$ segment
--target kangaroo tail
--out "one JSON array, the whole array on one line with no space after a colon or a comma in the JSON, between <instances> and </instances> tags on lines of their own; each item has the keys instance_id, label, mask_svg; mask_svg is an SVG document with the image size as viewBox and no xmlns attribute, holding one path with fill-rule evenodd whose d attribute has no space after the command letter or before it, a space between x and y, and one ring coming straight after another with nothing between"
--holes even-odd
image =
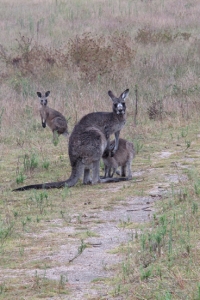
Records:
<instances>
[{"instance_id":1,"label":"kangaroo tail","mask_svg":"<svg viewBox=\"0 0 200 300\"><path fill-rule=\"evenodd\" d=\"M15 189L12 191L23 191L33 189L48 189L59 188L67 186L67 180L65 181L55 182L39 184L34 184L21 187Z\"/></svg>"},{"instance_id":2,"label":"kangaroo tail","mask_svg":"<svg viewBox=\"0 0 200 300\"><path fill-rule=\"evenodd\" d=\"M82 167L84 166L79 163L78 166L76 165L73 167L72 168L71 176L67 180L63 181L46 183L29 185L17 188L12 191L23 191L33 189L50 189L66 187L71 187L75 185L78 181L82 174L84 168Z\"/></svg>"}]
</instances>

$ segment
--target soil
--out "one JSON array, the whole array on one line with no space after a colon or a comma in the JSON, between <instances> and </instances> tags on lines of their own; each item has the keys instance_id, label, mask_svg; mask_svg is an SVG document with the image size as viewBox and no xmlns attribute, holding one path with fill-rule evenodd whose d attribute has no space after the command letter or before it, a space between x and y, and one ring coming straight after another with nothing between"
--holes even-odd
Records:
<instances>
[{"instance_id":1,"label":"soil","mask_svg":"<svg viewBox=\"0 0 200 300\"><path fill-rule=\"evenodd\" d=\"M90 223L90 231L95 233L95 237L89 237L83 240L87 246L79 255L78 250L80 243L80 238L69 244L63 244L58 251L49 257L44 257L43 259L54 261L54 264L60 266L52 268L46 270L45 273L46 278L52 279L59 281L61 277L69 283L71 292L69 296L65 295L64 299L72 299L76 300L91 299L109 299L109 291L110 287L106 284L106 279L115 275L115 265L123 261L123 256L114 250L121 245L135 238L135 230L122 226L131 222L136 223L143 223L149 221L154 211L153 203L161 198L162 193L166 192L165 188L154 187L156 188L149 192L149 196L134 197L130 197L118 205L116 205L110 210L97 210L81 216L83 225ZM74 235L77 231L77 226L58 228L59 234L61 230L69 236ZM76 223L77 215L72 215L71 223ZM37 274L42 276L45 271L37 270ZM35 270L28 273L34 277ZM133 173L133 176L139 178L138 173ZM113 188L121 188L120 183ZM110 188L108 185L106 191Z\"/></svg>"},{"instance_id":2,"label":"soil","mask_svg":"<svg viewBox=\"0 0 200 300\"><path fill-rule=\"evenodd\" d=\"M90 209L87 214L81 214L81 225L77 227L77 214L71 215L70 226L63 227L62 220L52 220L53 226L49 226L50 230L42 233L39 237L35 235L35 239L49 237L49 234L59 234L63 233L64 238L59 243L58 249L49 255L42 255L34 258L52 263L50 268L45 269L45 277L53 280L65 282L69 285L70 294L57 297L45 298L48 299L71 299L75 300L92 299L112 299L110 295L111 288L106 282L106 278L112 278L115 274L115 265L123 261L123 255L115 250L120 246L135 238L135 230L130 228L126 225L131 222L138 224L149 221L155 211L154 205L155 201L159 201L166 194L171 183L187 180L187 176L179 176L175 174L163 174L162 178L149 191L145 191L145 195L134 197L130 196L117 204L112 206L107 210L103 209ZM92 235L85 238L81 247L80 238L75 235L86 229L88 223ZM23 270L27 276L33 277L36 271L39 276L44 276L44 270L38 269ZM107 185L104 192L112 192L112 189L121 189L123 184L118 183L113 186ZM133 173L133 177L142 181L143 171ZM7 270L4 276L15 276L17 271L12 270ZM166 152L160 153L160 157L163 159L170 157L170 152ZM156 169L152 168L148 170L152 177L156 176ZM114 299L121 299L120 297ZM85 204L90 205L90 203Z\"/></svg>"}]
</instances>

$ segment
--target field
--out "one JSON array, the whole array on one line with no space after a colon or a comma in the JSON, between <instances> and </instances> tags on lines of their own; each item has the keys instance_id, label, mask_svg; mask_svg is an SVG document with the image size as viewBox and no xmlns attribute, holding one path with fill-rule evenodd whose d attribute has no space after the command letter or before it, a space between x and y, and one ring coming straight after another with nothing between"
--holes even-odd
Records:
<instances>
[{"instance_id":1,"label":"field","mask_svg":"<svg viewBox=\"0 0 200 300\"><path fill-rule=\"evenodd\" d=\"M200 300L200 220L200 124L199 120L200 106L200 45L199 26L200 4L197 0L168 1L162 0L143 1L119 0L84 0L66 1L62 0L28 1L0 0L0 196L0 299L73 299L78 300L116 299L139 300L143 299L172 300ZM63 113L67 119L70 132L81 117L88 113L98 111L111 111L112 103L108 95L108 89L118 96L128 87L130 91L127 101L127 122L121 133L122 137L134 143L136 155L132 165L133 180L122 183L99 184L85 187L80 181L75 187L51 190L12 192L14 188L24 185L63 180L69 177L71 169L68 156L68 138L60 135L58 144L53 143L51 129L42 127L39 112L40 104L36 92L50 91L49 106Z\"/></svg>"}]
</instances>

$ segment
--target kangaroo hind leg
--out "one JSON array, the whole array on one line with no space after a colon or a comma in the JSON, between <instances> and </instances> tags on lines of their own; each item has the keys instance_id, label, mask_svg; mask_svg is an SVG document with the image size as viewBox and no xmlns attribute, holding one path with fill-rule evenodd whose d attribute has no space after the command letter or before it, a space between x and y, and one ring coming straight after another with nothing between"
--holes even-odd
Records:
<instances>
[{"instance_id":1,"label":"kangaroo hind leg","mask_svg":"<svg viewBox=\"0 0 200 300\"><path fill-rule=\"evenodd\" d=\"M86 184L91 184L92 182L91 178L90 177L90 169L89 168L85 168L84 171L83 184L88 185Z\"/></svg>"},{"instance_id":2,"label":"kangaroo hind leg","mask_svg":"<svg viewBox=\"0 0 200 300\"><path fill-rule=\"evenodd\" d=\"M95 184L100 182L100 174L99 176L100 168L100 160L97 160L93 162L93 166L92 171L93 175L92 173L92 184Z\"/></svg>"}]
</instances>

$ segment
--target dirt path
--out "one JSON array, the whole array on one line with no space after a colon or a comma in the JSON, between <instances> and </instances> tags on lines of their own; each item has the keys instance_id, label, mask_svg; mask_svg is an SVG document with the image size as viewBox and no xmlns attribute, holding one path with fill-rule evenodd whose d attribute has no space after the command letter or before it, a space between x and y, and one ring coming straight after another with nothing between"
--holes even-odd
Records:
<instances>
[{"instance_id":1,"label":"dirt path","mask_svg":"<svg viewBox=\"0 0 200 300\"><path fill-rule=\"evenodd\" d=\"M112 208L112 210L98 210L82 215L82 223L77 230L76 226L65 227L58 229L58 233L62 230L68 237L73 236L78 231L81 232L81 226L85 231L86 224L90 224L89 229L95 236L85 238L82 252L80 249L80 239L73 239L71 243L63 244L55 254L42 258L53 261L56 266L45 271L45 277L55 281L63 280L69 283L71 292L69 296L65 295L63 299L72 299L76 300L89 299L99 299L102 297L109 299L108 293L109 289L104 280L115 275L114 265L122 261L124 256L116 254L114 250L122 244L134 239L136 232L132 229L127 229L125 225L131 222L136 223L142 223L148 221L154 210L153 205L154 201L160 199L159 193L155 191L152 195L137 197L130 197ZM42 277L44 272L38 269L37 274ZM75 214L72 218L71 223L75 220L77 216ZM33 277L35 270L28 273ZM57 229L55 227L54 234ZM88 245L85 249L84 245Z\"/></svg>"},{"instance_id":2,"label":"dirt path","mask_svg":"<svg viewBox=\"0 0 200 300\"><path fill-rule=\"evenodd\" d=\"M106 282L106 278L112 278L115 274L115 265L123 261L123 255L116 250L119 246L135 239L135 229L128 229L127 223L143 223L148 221L154 212L154 202L161 200L163 195L167 194L170 185L188 179L181 172L177 172L177 167L172 160L168 165L168 169L162 169L159 173L158 168L152 167L132 174L138 181L142 180L144 174L149 177L145 181L145 191L141 192L141 196L132 196L129 190L129 196L122 197L120 201L116 201L111 205L98 208L86 203L88 207L84 213L70 215L70 222L63 222L63 219L54 219L50 220L44 231L39 234L27 233L26 236L32 240L31 246L26 248L30 262L25 259L20 270L8 269L4 270L3 277L3 282L7 280L12 276L21 276L22 280L26 278L37 281L37 278L45 278L51 281L59 282L69 290L69 295L62 295L62 293L57 296L45 297L45 299L67 299L71 300L112 299L110 295L111 289ZM112 193L113 188L114 198L124 187L124 183L101 187L101 191L105 198L106 193ZM166 152L155 154L155 158L156 163L169 158L174 153ZM39 245L42 240L44 251L34 248L34 244ZM133 192L135 187L133 180L130 184ZM46 265L45 269L41 269L41 265ZM77 222L77 218L81 218L81 222ZM37 268L37 260L40 267Z\"/></svg>"}]
</instances>

